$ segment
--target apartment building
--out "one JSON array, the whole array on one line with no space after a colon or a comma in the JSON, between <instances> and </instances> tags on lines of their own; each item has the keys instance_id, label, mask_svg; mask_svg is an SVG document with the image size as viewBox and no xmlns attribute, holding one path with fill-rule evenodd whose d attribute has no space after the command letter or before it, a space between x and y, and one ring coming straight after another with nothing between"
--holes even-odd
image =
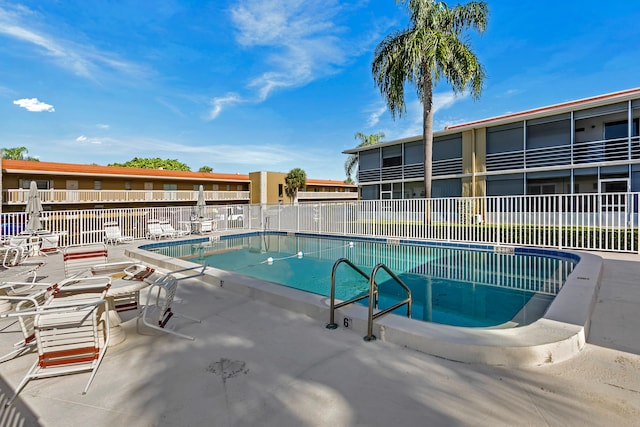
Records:
<instances>
[{"instance_id":1,"label":"apartment building","mask_svg":"<svg viewBox=\"0 0 640 427\"><path fill-rule=\"evenodd\" d=\"M37 183L44 209L49 210L162 206L192 206L197 199L199 187L203 186L207 205L287 202L288 198L274 196L284 184L285 173L258 172L247 175L133 168L15 160L1 160L0 187L2 191L2 212L24 211L28 190L31 180ZM306 188L298 194L301 201L357 199L357 187L338 181L308 179ZM261 195L261 177L274 190ZM252 195L252 189L257 189L256 196Z\"/></svg>"},{"instance_id":2,"label":"apartment building","mask_svg":"<svg viewBox=\"0 0 640 427\"><path fill-rule=\"evenodd\" d=\"M444 131L434 132L432 197L602 193L640 191L640 145L639 128L640 106L640 88L627 90L447 127ZM414 137L346 150L344 154L357 154L359 159L358 184L361 198L366 200L416 198L424 197L424 171L422 135Z\"/></svg>"}]
</instances>

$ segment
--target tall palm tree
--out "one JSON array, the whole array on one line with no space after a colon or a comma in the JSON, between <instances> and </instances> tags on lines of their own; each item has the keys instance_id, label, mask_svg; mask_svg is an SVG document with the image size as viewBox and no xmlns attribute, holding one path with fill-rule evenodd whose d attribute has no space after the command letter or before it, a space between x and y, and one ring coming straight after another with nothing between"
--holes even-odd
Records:
<instances>
[{"instance_id":1,"label":"tall palm tree","mask_svg":"<svg viewBox=\"0 0 640 427\"><path fill-rule=\"evenodd\" d=\"M431 196L433 135L433 114L432 110L433 88L443 77L456 94L469 90L474 99L478 98L481 92L485 73L475 54L471 51L470 42L464 38L464 31L470 28L482 33L487 26L488 8L486 2L474 1L449 8L444 2L429 0L398 0L395 2L407 4L410 15L410 24L407 29L388 35L376 48L372 65L373 78L387 102L393 118L402 116L406 109L404 97L404 81L414 84L423 107L424 176L426 198Z\"/></svg>"},{"instance_id":2,"label":"tall palm tree","mask_svg":"<svg viewBox=\"0 0 640 427\"><path fill-rule=\"evenodd\" d=\"M361 132L357 132L354 136L355 139L359 139L361 142L357 147L361 147L379 143L385 136L385 134L381 132L374 134L366 135ZM347 179L344 181L349 183L353 183L351 176L356 167L358 163L358 156L354 154L350 154L345 162L344 166Z\"/></svg>"},{"instance_id":3,"label":"tall palm tree","mask_svg":"<svg viewBox=\"0 0 640 427\"><path fill-rule=\"evenodd\" d=\"M297 204L298 189L306 187L306 173L302 169L298 168L293 168L288 174L285 178L286 188L286 192L289 197L293 199L293 203Z\"/></svg>"}]
</instances>

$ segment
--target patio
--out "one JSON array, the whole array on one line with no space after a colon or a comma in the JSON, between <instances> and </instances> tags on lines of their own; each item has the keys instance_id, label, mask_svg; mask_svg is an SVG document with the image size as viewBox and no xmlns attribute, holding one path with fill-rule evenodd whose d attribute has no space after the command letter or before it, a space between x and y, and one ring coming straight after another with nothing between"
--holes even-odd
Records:
<instances>
[{"instance_id":1,"label":"patio","mask_svg":"<svg viewBox=\"0 0 640 427\"><path fill-rule=\"evenodd\" d=\"M24 425L65 426L155 425L272 426L354 426L414 425L426 422L430 425L635 425L640 415L640 294L637 283L638 255L599 254L606 258L599 297L591 319L591 331L585 349L567 362L518 369L452 362L381 341L366 343L358 333L341 329L330 331L315 319L193 280L181 282L174 309L202 320L201 325L177 320L178 330L197 337L192 342L164 334L138 333L133 318L122 323L128 338L121 344L110 348L87 395L80 395L87 377L83 374L31 381L18 397L17 407L24 415ZM36 356L31 353L2 364L2 388L16 386ZM47 265L37 272L44 282L63 278L62 256L58 254L47 257ZM127 245L109 248L111 261L123 260ZM18 336L1 329L0 343L4 348L16 341ZM10 407L0 416L0 420L11 421ZM2 319L0 326L4 329L9 322Z\"/></svg>"}]
</instances>

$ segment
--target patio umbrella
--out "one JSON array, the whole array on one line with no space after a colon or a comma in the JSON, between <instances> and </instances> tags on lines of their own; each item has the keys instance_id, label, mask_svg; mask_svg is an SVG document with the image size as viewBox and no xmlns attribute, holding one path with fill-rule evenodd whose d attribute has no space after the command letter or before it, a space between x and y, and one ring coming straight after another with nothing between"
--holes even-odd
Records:
<instances>
[{"instance_id":1,"label":"patio umbrella","mask_svg":"<svg viewBox=\"0 0 640 427\"><path fill-rule=\"evenodd\" d=\"M205 203L204 190L203 184L199 186L196 208L198 218L204 218L206 202Z\"/></svg>"},{"instance_id":2,"label":"patio umbrella","mask_svg":"<svg viewBox=\"0 0 640 427\"><path fill-rule=\"evenodd\" d=\"M26 227L26 231L35 232L41 229L40 217L42 210L42 206L36 183L35 181L31 181L27 200L26 211L29 215L29 219Z\"/></svg>"}]
</instances>

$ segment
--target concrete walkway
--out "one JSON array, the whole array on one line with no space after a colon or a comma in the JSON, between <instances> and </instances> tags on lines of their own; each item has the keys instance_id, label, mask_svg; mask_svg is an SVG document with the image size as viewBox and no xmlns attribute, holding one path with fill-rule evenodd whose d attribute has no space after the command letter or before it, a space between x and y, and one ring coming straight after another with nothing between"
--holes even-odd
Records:
<instances>
[{"instance_id":1,"label":"concrete walkway","mask_svg":"<svg viewBox=\"0 0 640 427\"><path fill-rule=\"evenodd\" d=\"M312 318L196 281L182 281L175 310L202 319L201 324L175 319L176 329L197 337L196 342L142 330L137 333L135 320L125 320L126 342L110 348L87 395L80 395L88 376L84 374L31 381L18 398L26 406L25 425L64 426L278 426L353 426L480 425L503 426L526 425L573 426L598 425L637 426L640 415L640 285L633 280L640 277L638 257L602 254L606 259L602 286L594 312L587 346L575 357L565 362L518 369L452 362L380 341L365 343L360 335L345 329L331 331ZM15 387L35 358L31 353L0 365L1 375L8 387ZM61 277L61 255L54 255L42 271L47 280ZM0 344L3 348L17 339L4 320L0 325ZM124 246L110 252L116 262Z\"/></svg>"}]
</instances>

